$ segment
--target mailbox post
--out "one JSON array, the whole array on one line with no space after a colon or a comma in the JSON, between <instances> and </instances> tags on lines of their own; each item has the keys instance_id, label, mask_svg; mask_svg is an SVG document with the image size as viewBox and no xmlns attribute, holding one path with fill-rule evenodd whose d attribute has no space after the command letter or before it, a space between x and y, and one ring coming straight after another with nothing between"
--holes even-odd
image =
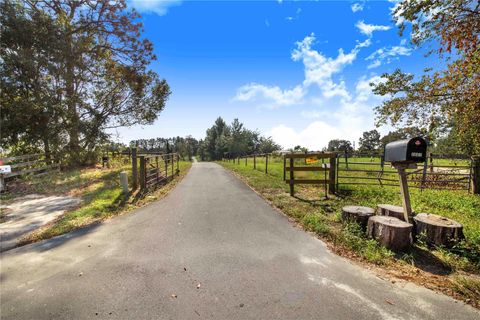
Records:
<instances>
[{"instance_id":1,"label":"mailbox post","mask_svg":"<svg viewBox=\"0 0 480 320\"><path fill-rule=\"evenodd\" d=\"M405 221L411 223L412 221L412 211L408 186L406 169L417 169L417 163L424 162L426 158L427 150L427 144L425 140L419 136L415 138L396 141L390 143L385 146L385 161L391 162L392 166L397 169L399 177L401 195Z\"/></svg>"}]
</instances>

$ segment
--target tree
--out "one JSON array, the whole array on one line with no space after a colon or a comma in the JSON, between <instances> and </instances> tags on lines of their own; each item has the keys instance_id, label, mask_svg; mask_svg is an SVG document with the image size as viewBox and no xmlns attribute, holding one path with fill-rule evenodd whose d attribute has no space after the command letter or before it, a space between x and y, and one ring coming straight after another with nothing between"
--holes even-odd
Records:
<instances>
[{"instance_id":1,"label":"tree","mask_svg":"<svg viewBox=\"0 0 480 320\"><path fill-rule=\"evenodd\" d=\"M273 141L274 140L270 137L260 137L259 140L258 151L261 153L271 153L273 152L281 149L279 145Z\"/></svg>"},{"instance_id":2,"label":"tree","mask_svg":"<svg viewBox=\"0 0 480 320\"><path fill-rule=\"evenodd\" d=\"M419 136L425 136L425 132L420 129L416 127L407 127L405 128L401 128L394 131L391 131L380 139L380 143L381 149L384 149L385 145L391 142Z\"/></svg>"},{"instance_id":3,"label":"tree","mask_svg":"<svg viewBox=\"0 0 480 320\"><path fill-rule=\"evenodd\" d=\"M258 132L247 129L238 119L234 119L231 125L227 125L220 116L215 122L213 126L207 130L205 138L198 148L199 155L203 160L206 156L211 160L218 160L224 157L234 158L255 153L270 153L281 148L274 142L271 137L262 137Z\"/></svg>"},{"instance_id":4,"label":"tree","mask_svg":"<svg viewBox=\"0 0 480 320\"><path fill-rule=\"evenodd\" d=\"M480 152L480 6L480 2L471 0L404 0L397 3L391 17L400 25L400 33L404 33L406 24L411 24L411 43L415 46L430 45L434 47L429 54L435 54L445 61L446 68L439 70L426 69L423 75L417 78L400 70L382 76L386 82L372 84L374 93L389 97L376 110L378 117L378 124L389 122L396 126L417 126L426 131L431 141L438 137L448 127L454 132L463 150L468 153Z\"/></svg>"},{"instance_id":5,"label":"tree","mask_svg":"<svg viewBox=\"0 0 480 320\"><path fill-rule=\"evenodd\" d=\"M152 44L147 40L141 38L142 25L136 12L127 10L125 0L113 1L66 0L32 1L18 3L7 0L1 5L19 14L8 16L15 20L3 25L5 33L17 36L16 21L23 20L31 24L31 28L38 31L35 35L39 41L15 41L12 37L2 38L2 55L7 65L2 71L2 91L12 92L2 103L2 111L9 111L16 107L18 99L30 109L45 105L49 114L59 115L54 121L61 124L61 134L65 139L63 149L67 150L72 164L85 162L98 143L107 139L106 129L137 124L151 124L163 109L170 93L169 87L165 80L160 80L157 74L147 69L150 62L156 59ZM23 96L17 97L11 87L17 85L25 87L29 97L34 97L40 93L38 86L43 82L35 75L40 75L54 84L46 86L47 93L32 100ZM29 71L30 63L15 63L18 57L31 60L33 66L43 66L33 73ZM17 134L7 128L2 128L2 135L10 136ZM53 103L40 103L44 96L53 99ZM38 78L36 86L30 86L34 82L31 78ZM25 76L20 79L15 72ZM42 54L46 47L48 54ZM46 39L53 39L52 43Z\"/></svg>"},{"instance_id":6,"label":"tree","mask_svg":"<svg viewBox=\"0 0 480 320\"><path fill-rule=\"evenodd\" d=\"M330 140L328 144L327 151L338 151L350 153L354 151L354 150L350 142L351 141L336 139L332 140Z\"/></svg>"},{"instance_id":7,"label":"tree","mask_svg":"<svg viewBox=\"0 0 480 320\"><path fill-rule=\"evenodd\" d=\"M59 106L61 100L58 94L61 87L57 78L51 76L58 73L59 66L55 63L61 51L60 43L56 37L57 27L50 17L39 11L29 12L22 4L5 1L0 4L1 43L0 52L2 59L0 66L1 90L0 100L1 110L1 129L0 140L3 147L9 149L10 153L36 153L44 149L48 161L52 152L58 151L58 146L64 142L64 138L61 134L63 110Z\"/></svg>"},{"instance_id":8,"label":"tree","mask_svg":"<svg viewBox=\"0 0 480 320\"><path fill-rule=\"evenodd\" d=\"M359 151L362 152L374 152L378 150L380 146L380 134L376 129L368 131L363 132L362 136L359 141L359 146L360 144Z\"/></svg>"}]
</instances>

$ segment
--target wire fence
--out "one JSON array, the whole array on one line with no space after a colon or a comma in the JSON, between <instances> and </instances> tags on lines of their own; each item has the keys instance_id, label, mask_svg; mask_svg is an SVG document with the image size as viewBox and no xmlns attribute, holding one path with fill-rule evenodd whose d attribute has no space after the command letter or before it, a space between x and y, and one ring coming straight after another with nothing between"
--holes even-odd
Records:
<instances>
[{"instance_id":1,"label":"wire fence","mask_svg":"<svg viewBox=\"0 0 480 320\"><path fill-rule=\"evenodd\" d=\"M407 175L409 186L413 188L427 189L438 189L461 190L470 191L472 183L473 171L473 161L467 157L452 157L430 154L424 163L418 164L417 169L411 169L407 170ZM398 186L399 182L397 171L389 164L385 163L383 155L379 154L350 154L344 153L337 156L337 187L360 184L363 185Z\"/></svg>"},{"instance_id":2,"label":"wire fence","mask_svg":"<svg viewBox=\"0 0 480 320\"><path fill-rule=\"evenodd\" d=\"M465 155L445 155L430 153L424 163L419 163L416 169L407 169L408 185L413 188L427 189L461 190L469 192L478 193L478 186L472 190L472 186L477 186L480 173L478 167L478 156L469 157ZM389 164L385 162L383 154L349 153L337 153L335 177L337 190L344 189L349 186L358 185L363 185L385 187L399 187L398 171ZM285 155L278 153L267 153L265 154L255 154L238 157L224 158L223 160L250 167L253 169L286 180L286 170ZM295 165L303 165L308 166L306 159L295 159ZM305 171L303 178L315 178L314 173ZM325 164L328 159L321 158L317 161Z\"/></svg>"}]
</instances>

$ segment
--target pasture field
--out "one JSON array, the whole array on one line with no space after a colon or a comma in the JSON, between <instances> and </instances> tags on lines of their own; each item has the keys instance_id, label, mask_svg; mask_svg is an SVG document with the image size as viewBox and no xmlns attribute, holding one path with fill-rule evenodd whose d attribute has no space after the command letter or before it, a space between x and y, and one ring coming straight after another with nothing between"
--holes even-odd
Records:
<instances>
[{"instance_id":1,"label":"pasture field","mask_svg":"<svg viewBox=\"0 0 480 320\"><path fill-rule=\"evenodd\" d=\"M256 170L253 169L253 158L243 159L233 162L220 161L219 164L232 171L260 194L273 205L292 218L306 229L313 232L326 241L334 252L371 265L381 266L382 271L399 278L407 279L464 299L468 302L474 301L477 306L480 300L480 196L470 194L464 190L447 190L411 189L412 207L416 213L424 212L437 214L451 218L463 224L466 240L458 243L453 249L437 248L429 248L421 241L417 242L411 252L406 254L396 254L380 246L373 240L369 239L354 225L342 225L340 216L341 208L346 205L361 205L375 208L377 204L385 204L401 205L399 186L387 186L358 184L354 185L340 185L340 189L336 196L330 196L326 200L324 186L295 185L295 197L289 196L289 185L283 181L283 157L268 158L268 174L265 174L265 157L256 157ZM324 172L295 172L295 177L306 179L324 179ZM305 165L302 159L294 161L296 166ZM370 165L364 165L363 169L371 170ZM446 161L441 164L450 165Z\"/></svg>"}]
</instances>

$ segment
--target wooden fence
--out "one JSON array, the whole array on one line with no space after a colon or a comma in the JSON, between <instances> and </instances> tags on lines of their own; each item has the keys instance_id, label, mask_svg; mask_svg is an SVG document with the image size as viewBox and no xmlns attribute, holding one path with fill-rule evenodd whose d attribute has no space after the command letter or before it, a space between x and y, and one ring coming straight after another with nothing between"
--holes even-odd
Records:
<instances>
[{"instance_id":1,"label":"wooden fence","mask_svg":"<svg viewBox=\"0 0 480 320\"><path fill-rule=\"evenodd\" d=\"M15 177L31 174L37 174L47 172L55 169L59 169L60 164L52 161L48 161L43 153L36 154L29 154L20 156L6 157L0 158L1 165L8 165L11 169L11 173L0 173L0 191L3 191L6 183L10 180Z\"/></svg>"},{"instance_id":2,"label":"wooden fence","mask_svg":"<svg viewBox=\"0 0 480 320\"><path fill-rule=\"evenodd\" d=\"M350 154L340 153L330 153L316 152L318 153L295 154L296 159L303 159L305 166L308 158L317 157L321 160L323 169L325 160L329 159L329 168L328 182L330 193L350 185L375 185L381 187L399 187L398 172L389 163L385 163L381 154L366 154L354 153ZM480 194L480 156L471 157L454 155L441 155L431 153L428 157L426 162L418 164L418 169L408 171L408 183L411 188L430 189L464 190L474 194ZM255 154L238 157L227 157L222 160L238 164L253 165L253 169L261 171L281 178L288 183L286 173L291 171L287 168L286 162L290 154L282 155L270 153L266 154ZM279 157L283 157L283 174L279 169ZM307 169L298 169L297 171L307 171ZM335 154L334 158L329 156ZM298 163L293 167L298 167ZM314 169L308 171L321 170Z\"/></svg>"},{"instance_id":3,"label":"wooden fence","mask_svg":"<svg viewBox=\"0 0 480 320\"><path fill-rule=\"evenodd\" d=\"M328 184L328 193L335 194L336 153L316 153L304 154L306 153L298 154L293 153L284 155L284 181L290 185L290 195L294 196L295 191L294 188L295 184L323 184L326 192ZM323 171L325 174L324 179L296 179L294 173L299 171L306 172L314 172ZM307 166L304 165L300 166L295 166L295 159L303 159L305 164L312 164ZM319 159L329 159L329 163L323 163L319 166ZM286 181L286 172L289 171L289 179ZM288 161L288 167L286 166Z\"/></svg>"}]
</instances>

